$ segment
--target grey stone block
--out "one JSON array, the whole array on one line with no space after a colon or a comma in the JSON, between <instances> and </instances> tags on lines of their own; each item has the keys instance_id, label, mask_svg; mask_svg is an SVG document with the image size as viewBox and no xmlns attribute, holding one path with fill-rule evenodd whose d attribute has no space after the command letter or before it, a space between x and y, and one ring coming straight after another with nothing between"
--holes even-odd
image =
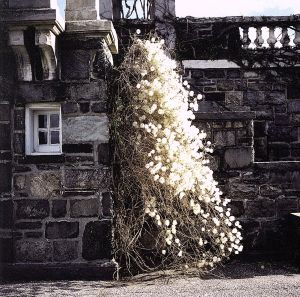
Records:
<instances>
[{"instance_id":1,"label":"grey stone block","mask_svg":"<svg viewBox=\"0 0 300 297\"><path fill-rule=\"evenodd\" d=\"M58 171L46 171L42 172L39 172L28 176L28 181L30 189L32 196L39 198L53 198L58 196L59 194L60 187L61 183L61 173Z\"/></svg>"},{"instance_id":2,"label":"grey stone block","mask_svg":"<svg viewBox=\"0 0 300 297\"><path fill-rule=\"evenodd\" d=\"M26 183L26 176L24 175L14 175L14 180L13 178L14 184L14 188L16 191L20 191L25 189Z\"/></svg>"},{"instance_id":3,"label":"grey stone block","mask_svg":"<svg viewBox=\"0 0 300 297\"><path fill-rule=\"evenodd\" d=\"M11 140L10 124L0 124L0 150L10 150L10 138Z\"/></svg>"},{"instance_id":4,"label":"grey stone block","mask_svg":"<svg viewBox=\"0 0 300 297\"><path fill-rule=\"evenodd\" d=\"M18 154L24 154L25 152L25 134L23 133L14 133L14 141L13 145L14 149L14 152Z\"/></svg>"},{"instance_id":5,"label":"grey stone block","mask_svg":"<svg viewBox=\"0 0 300 297\"><path fill-rule=\"evenodd\" d=\"M65 114L75 113L79 110L78 109L77 103L73 102L66 102L62 104L62 113Z\"/></svg>"},{"instance_id":6,"label":"grey stone block","mask_svg":"<svg viewBox=\"0 0 300 297\"><path fill-rule=\"evenodd\" d=\"M83 236L82 257L87 260L110 259L112 254L112 227L110 221L96 221L92 222L88 222L85 228Z\"/></svg>"},{"instance_id":7,"label":"grey stone block","mask_svg":"<svg viewBox=\"0 0 300 297\"><path fill-rule=\"evenodd\" d=\"M265 92L257 91L246 91L245 93L244 91L243 103L248 106L253 107L254 107L260 104L265 104Z\"/></svg>"},{"instance_id":8,"label":"grey stone block","mask_svg":"<svg viewBox=\"0 0 300 297\"><path fill-rule=\"evenodd\" d=\"M55 241L53 244L53 260L56 261L60 262L71 261L76 260L78 257L78 242L76 241Z\"/></svg>"},{"instance_id":9,"label":"grey stone block","mask_svg":"<svg viewBox=\"0 0 300 297\"><path fill-rule=\"evenodd\" d=\"M300 100L293 100L289 102L288 103L288 112L293 113L300 113Z\"/></svg>"},{"instance_id":10,"label":"grey stone block","mask_svg":"<svg viewBox=\"0 0 300 297\"><path fill-rule=\"evenodd\" d=\"M109 143L103 143L98 146L98 160L100 164L109 165L111 161L111 155L110 148L111 150Z\"/></svg>"},{"instance_id":11,"label":"grey stone block","mask_svg":"<svg viewBox=\"0 0 300 297\"><path fill-rule=\"evenodd\" d=\"M106 84L104 80L99 80L88 83L73 83L69 85L68 90L67 92L69 97L73 100L77 101L86 100L91 100L103 102L106 102L107 98L107 88Z\"/></svg>"},{"instance_id":12,"label":"grey stone block","mask_svg":"<svg viewBox=\"0 0 300 297\"><path fill-rule=\"evenodd\" d=\"M234 90L234 85L233 81L227 80L218 80L217 83L217 87L218 91L230 91Z\"/></svg>"},{"instance_id":13,"label":"grey stone block","mask_svg":"<svg viewBox=\"0 0 300 297\"><path fill-rule=\"evenodd\" d=\"M268 144L269 156L269 160L272 161L276 161L284 159L290 156L290 145L287 143L270 143Z\"/></svg>"},{"instance_id":14,"label":"grey stone block","mask_svg":"<svg viewBox=\"0 0 300 297\"><path fill-rule=\"evenodd\" d=\"M280 217L286 216L293 212L297 212L298 210L298 202L296 198L289 198L283 197L276 200L277 207L277 215Z\"/></svg>"},{"instance_id":15,"label":"grey stone block","mask_svg":"<svg viewBox=\"0 0 300 297\"><path fill-rule=\"evenodd\" d=\"M49 0L41 0L37 1L29 0L9 0L9 7L12 8L51 8L51 1Z\"/></svg>"},{"instance_id":16,"label":"grey stone block","mask_svg":"<svg viewBox=\"0 0 300 297\"><path fill-rule=\"evenodd\" d=\"M70 201L70 216L75 218L80 217L92 217L96 216L96 218L99 214L100 203L98 198L93 198L93 199L73 200Z\"/></svg>"},{"instance_id":17,"label":"grey stone block","mask_svg":"<svg viewBox=\"0 0 300 297\"><path fill-rule=\"evenodd\" d=\"M259 199L257 200L250 201L252 200L250 200L246 202L245 213L246 216L250 218L274 217L276 213L275 202L274 200L263 199Z\"/></svg>"},{"instance_id":18,"label":"grey stone block","mask_svg":"<svg viewBox=\"0 0 300 297\"><path fill-rule=\"evenodd\" d=\"M16 211L16 215L17 219L41 219L45 218L49 216L49 201L45 200L39 200L27 199L25 200L17 200L16 203L17 207Z\"/></svg>"},{"instance_id":19,"label":"grey stone block","mask_svg":"<svg viewBox=\"0 0 300 297\"><path fill-rule=\"evenodd\" d=\"M249 78L258 78L259 76L259 74L257 72L253 71L246 71L243 73L243 77L248 79Z\"/></svg>"},{"instance_id":20,"label":"grey stone block","mask_svg":"<svg viewBox=\"0 0 300 297\"><path fill-rule=\"evenodd\" d=\"M205 77L210 79L213 78L225 78L225 71L220 69L221 70L216 69L218 70L205 70Z\"/></svg>"},{"instance_id":21,"label":"grey stone block","mask_svg":"<svg viewBox=\"0 0 300 297\"><path fill-rule=\"evenodd\" d=\"M282 189L279 187L267 184L263 185L262 184L259 188L259 191L260 195L273 198L277 197L282 193Z\"/></svg>"},{"instance_id":22,"label":"grey stone block","mask_svg":"<svg viewBox=\"0 0 300 297\"><path fill-rule=\"evenodd\" d=\"M20 110L19 109L14 111L14 129L17 130L24 130L25 128L25 111L24 109Z\"/></svg>"},{"instance_id":23,"label":"grey stone block","mask_svg":"<svg viewBox=\"0 0 300 297\"><path fill-rule=\"evenodd\" d=\"M232 201L228 204L228 207L232 208L231 209L231 214L236 217L240 217L241 216L245 213L244 202L245 201L242 201L234 200ZM243 198L242 196L241 198Z\"/></svg>"},{"instance_id":24,"label":"grey stone block","mask_svg":"<svg viewBox=\"0 0 300 297\"><path fill-rule=\"evenodd\" d=\"M227 72L227 78L238 79L236 78L241 78L241 70L237 69L228 69Z\"/></svg>"},{"instance_id":25,"label":"grey stone block","mask_svg":"<svg viewBox=\"0 0 300 297\"><path fill-rule=\"evenodd\" d=\"M109 138L109 126L108 119L107 115L101 114L102 115L86 116L80 116L67 118L63 118L63 143L71 143L90 142L95 141L104 142L108 142Z\"/></svg>"},{"instance_id":26,"label":"grey stone block","mask_svg":"<svg viewBox=\"0 0 300 297\"><path fill-rule=\"evenodd\" d=\"M67 212L66 208L67 202L66 200L53 200L52 203L52 215L54 218L58 218L65 217Z\"/></svg>"},{"instance_id":27,"label":"grey stone block","mask_svg":"<svg viewBox=\"0 0 300 297\"><path fill-rule=\"evenodd\" d=\"M65 95L62 88L58 88L60 87L56 84L54 83L31 83L29 84L19 83L16 89L16 94L17 102L22 104L27 103L47 102L51 102L55 101L59 98L63 98L66 96Z\"/></svg>"},{"instance_id":28,"label":"grey stone block","mask_svg":"<svg viewBox=\"0 0 300 297\"><path fill-rule=\"evenodd\" d=\"M11 200L7 200L5 201L0 201L0 228L11 228L13 223L13 203Z\"/></svg>"},{"instance_id":29,"label":"grey stone block","mask_svg":"<svg viewBox=\"0 0 300 297\"><path fill-rule=\"evenodd\" d=\"M235 182L231 182L229 179L228 185L227 185L229 189L228 190L228 197L233 200L240 199L255 199L258 195L258 187L255 185L251 184L241 181Z\"/></svg>"},{"instance_id":30,"label":"grey stone block","mask_svg":"<svg viewBox=\"0 0 300 297\"><path fill-rule=\"evenodd\" d=\"M10 108L9 104L0 104L0 121L10 121Z\"/></svg>"},{"instance_id":31,"label":"grey stone block","mask_svg":"<svg viewBox=\"0 0 300 297\"><path fill-rule=\"evenodd\" d=\"M79 223L77 222L60 221L58 222L50 222L46 223L46 229L45 234L46 238L51 239L56 239L73 238L77 238L79 234Z\"/></svg>"},{"instance_id":32,"label":"grey stone block","mask_svg":"<svg viewBox=\"0 0 300 297\"><path fill-rule=\"evenodd\" d=\"M91 65L90 67L91 60L91 56L90 51L86 50L63 50L62 53L61 64L62 62L62 79L65 80L85 80L89 79L90 75Z\"/></svg>"},{"instance_id":33,"label":"grey stone block","mask_svg":"<svg viewBox=\"0 0 300 297\"><path fill-rule=\"evenodd\" d=\"M247 167L253 162L254 158L254 152L252 147L243 147L239 148L230 148L226 149L224 157L226 163L230 168L234 169L239 168L243 168Z\"/></svg>"},{"instance_id":34,"label":"grey stone block","mask_svg":"<svg viewBox=\"0 0 300 297\"><path fill-rule=\"evenodd\" d=\"M11 164L9 163L0 163L0 177L1 175L0 182L0 193L7 192L11 190Z\"/></svg>"},{"instance_id":35,"label":"grey stone block","mask_svg":"<svg viewBox=\"0 0 300 297\"><path fill-rule=\"evenodd\" d=\"M238 106L242 105L243 99L243 92L239 91L234 91L230 92L226 92L225 95L225 103L228 107L228 105L233 106Z\"/></svg>"},{"instance_id":36,"label":"grey stone block","mask_svg":"<svg viewBox=\"0 0 300 297\"><path fill-rule=\"evenodd\" d=\"M84 114L89 112L90 110L90 103L88 102L82 102L84 103L79 103L80 108L80 112Z\"/></svg>"},{"instance_id":37,"label":"grey stone block","mask_svg":"<svg viewBox=\"0 0 300 297\"><path fill-rule=\"evenodd\" d=\"M52 250L51 243L47 241L43 240L30 240L20 241L22 240L15 242L15 251L16 261L19 262L46 262L51 261L52 257Z\"/></svg>"},{"instance_id":38,"label":"grey stone block","mask_svg":"<svg viewBox=\"0 0 300 297\"><path fill-rule=\"evenodd\" d=\"M65 187L68 188L75 189L73 188L80 189L90 189L88 190L95 189L106 188L108 187L110 178L108 169L100 168L98 169L66 169L65 172Z\"/></svg>"},{"instance_id":39,"label":"grey stone block","mask_svg":"<svg viewBox=\"0 0 300 297\"><path fill-rule=\"evenodd\" d=\"M220 131L214 132L214 145L218 147L234 146L235 144L235 133L234 131L230 131L226 130L224 131Z\"/></svg>"},{"instance_id":40,"label":"grey stone block","mask_svg":"<svg viewBox=\"0 0 300 297\"><path fill-rule=\"evenodd\" d=\"M42 226L42 222L38 221L30 222L24 221L26 222L19 222L15 224L15 228L18 229L40 229Z\"/></svg>"},{"instance_id":41,"label":"grey stone block","mask_svg":"<svg viewBox=\"0 0 300 297\"><path fill-rule=\"evenodd\" d=\"M95 113L102 113L107 112L107 109L106 102L96 102L98 103L93 103L91 107L91 111Z\"/></svg>"},{"instance_id":42,"label":"grey stone block","mask_svg":"<svg viewBox=\"0 0 300 297\"><path fill-rule=\"evenodd\" d=\"M191 71L191 77L194 78L203 78L204 76L204 72L203 70L193 69Z\"/></svg>"},{"instance_id":43,"label":"grey stone block","mask_svg":"<svg viewBox=\"0 0 300 297\"><path fill-rule=\"evenodd\" d=\"M110 192L105 192L103 193L102 194L102 212L104 216L111 216L113 212L113 202L112 197Z\"/></svg>"},{"instance_id":44,"label":"grey stone block","mask_svg":"<svg viewBox=\"0 0 300 297\"><path fill-rule=\"evenodd\" d=\"M285 103L286 99L286 97L285 92L275 91L271 92L266 92L265 98L265 102L268 104L275 105L279 105Z\"/></svg>"},{"instance_id":45,"label":"grey stone block","mask_svg":"<svg viewBox=\"0 0 300 297\"><path fill-rule=\"evenodd\" d=\"M36 239L44 237L43 236L43 232L38 231L34 232L35 231L31 231L29 232L25 232L24 234L26 239L27 238L32 238Z\"/></svg>"},{"instance_id":46,"label":"grey stone block","mask_svg":"<svg viewBox=\"0 0 300 297\"><path fill-rule=\"evenodd\" d=\"M8 263L13 261L13 254L14 256L13 249L13 239L11 238L0 238L0 263Z\"/></svg>"}]
</instances>

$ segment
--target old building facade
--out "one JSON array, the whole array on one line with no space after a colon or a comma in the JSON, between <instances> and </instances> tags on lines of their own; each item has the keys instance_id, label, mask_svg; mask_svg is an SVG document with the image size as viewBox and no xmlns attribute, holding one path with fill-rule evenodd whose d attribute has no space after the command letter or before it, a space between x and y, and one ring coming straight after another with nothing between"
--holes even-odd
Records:
<instances>
[{"instance_id":1,"label":"old building facade","mask_svg":"<svg viewBox=\"0 0 300 297\"><path fill-rule=\"evenodd\" d=\"M18 277L81 278L112 278L117 273L117 264L113 259L113 209L109 115L112 98L108 91L110 84L110 73L114 62L118 63L127 44L129 35L139 29L144 33L154 29L163 37L182 65L183 74L194 90L205 95L196 114L195 124L205 129L215 145L213 168L226 196L232 200L230 207L243 224L245 240L245 254L265 257L288 254L291 248L288 215L299 210L300 166L300 88L297 84L300 37L300 16L291 17L183 19L175 18L175 0L152 0L144 10L138 9L139 15L134 15L134 10L125 10L121 1L101 0L66 0L65 14L54 0L33 1L3 0L0 4L0 242L0 272L4 276Z\"/></svg>"}]
</instances>

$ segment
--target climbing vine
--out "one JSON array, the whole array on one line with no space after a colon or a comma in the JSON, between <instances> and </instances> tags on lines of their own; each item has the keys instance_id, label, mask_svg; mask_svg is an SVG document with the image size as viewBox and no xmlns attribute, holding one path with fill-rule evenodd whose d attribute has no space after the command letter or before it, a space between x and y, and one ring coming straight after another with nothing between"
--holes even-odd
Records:
<instances>
[{"instance_id":1,"label":"climbing vine","mask_svg":"<svg viewBox=\"0 0 300 297\"><path fill-rule=\"evenodd\" d=\"M209 162L212 145L206 138L206 131L199 131L192 123L194 113L198 108L198 102L203 96L194 94L187 82L182 82L175 61L170 58L163 41L155 36L143 40L135 36L118 70L118 89L112 121L111 129L115 145L114 165L115 171L115 246L116 256L123 270L131 273L162 268L177 268L181 269L196 268L201 272L213 267L234 253L239 254L243 248L241 244L242 237L240 224L231 213L228 207L229 199L223 198L209 166Z\"/></svg>"}]
</instances>

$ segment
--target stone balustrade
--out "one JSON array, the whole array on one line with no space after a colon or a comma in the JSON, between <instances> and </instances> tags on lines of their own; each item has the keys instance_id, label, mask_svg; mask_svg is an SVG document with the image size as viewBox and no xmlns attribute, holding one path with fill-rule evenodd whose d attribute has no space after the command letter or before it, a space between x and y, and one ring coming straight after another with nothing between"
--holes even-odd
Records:
<instances>
[{"instance_id":1,"label":"stone balustrade","mask_svg":"<svg viewBox=\"0 0 300 297\"><path fill-rule=\"evenodd\" d=\"M262 26L260 23L258 26L248 25L243 26L239 28L241 37L242 47L245 49L252 49L271 48L294 47L300 47L300 23L294 26L290 26L286 24L281 25L274 25Z\"/></svg>"}]
</instances>

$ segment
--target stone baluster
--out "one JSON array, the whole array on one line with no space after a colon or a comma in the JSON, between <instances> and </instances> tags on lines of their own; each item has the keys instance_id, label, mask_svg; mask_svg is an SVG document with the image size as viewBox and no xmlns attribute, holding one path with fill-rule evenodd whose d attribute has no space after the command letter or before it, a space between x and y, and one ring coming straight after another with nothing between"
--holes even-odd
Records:
<instances>
[{"instance_id":1,"label":"stone baluster","mask_svg":"<svg viewBox=\"0 0 300 297\"><path fill-rule=\"evenodd\" d=\"M269 38L267 40L268 45L269 43L270 48L274 48L277 41L277 38L275 36L275 28L276 27L272 26L270 27L269 28Z\"/></svg>"},{"instance_id":2,"label":"stone baluster","mask_svg":"<svg viewBox=\"0 0 300 297\"><path fill-rule=\"evenodd\" d=\"M295 46L299 48L300 46L300 25L296 25L295 28L295 37L293 41L294 41Z\"/></svg>"},{"instance_id":3,"label":"stone baluster","mask_svg":"<svg viewBox=\"0 0 300 297\"><path fill-rule=\"evenodd\" d=\"M262 46L264 42L264 40L262 34L262 27L257 27L256 30L256 38L254 42L257 48L262 48Z\"/></svg>"},{"instance_id":4,"label":"stone baluster","mask_svg":"<svg viewBox=\"0 0 300 297\"><path fill-rule=\"evenodd\" d=\"M290 39L288 33L287 27L282 27L282 36L280 40L280 44L281 43L283 47L285 47L289 46Z\"/></svg>"},{"instance_id":5,"label":"stone baluster","mask_svg":"<svg viewBox=\"0 0 300 297\"><path fill-rule=\"evenodd\" d=\"M250 43L248 48L251 49L255 49L257 47L255 42L256 38L256 29L253 27L249 27L249 31L248 36L250 40Z\"/></svg>"},{"instance_id":6,"label":"stone baluster","mask_svg":"<svg viewBox=\"0 0 300 297\"><path fill-rule=\"evenodd\" d=\"M242 46L244 49L248 49L249 45L250 45L251 41L248 34L249 32L249 27L242 27L242 36L241 43L242 41Z\"/></svg>"}]
</instances>

